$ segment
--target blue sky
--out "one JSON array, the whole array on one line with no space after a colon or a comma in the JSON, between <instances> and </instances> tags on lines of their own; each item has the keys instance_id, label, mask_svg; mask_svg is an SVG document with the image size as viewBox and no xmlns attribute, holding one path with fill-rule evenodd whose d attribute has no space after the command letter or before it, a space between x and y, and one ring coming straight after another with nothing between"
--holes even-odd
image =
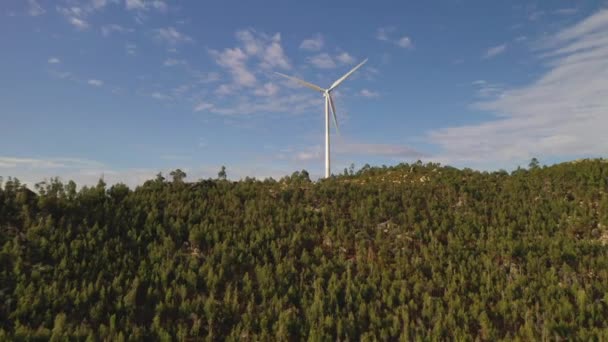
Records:
<instances>
[{"instance_id":1,"label":"blue sky","mask_svg":"<svg viewBox=\"0 0 608 342\"><path fill-rule=\"evenodd\" d=\"M602 1L429 1L413 3L398 1L262 1L74 0L10 0L0 3L0 45L0 176L15 176L31 184L54 175L92 185L102 174L106 181L136 185L160 172L182 167L192 179L215 177L221 165L226 165L230 178L281 176L306 168L315 178L323 173L324 118L321 95L277 77L273 71L291 74L325 87L366 57L370 61L340 87L335 97L341 134L332 129L332 172L339 172L352 163L357 167L423 160L479 169L512 169L536 157L547 164L575 158L605 156L608 144L608 3Z\"/></svg>"}]
</instances>

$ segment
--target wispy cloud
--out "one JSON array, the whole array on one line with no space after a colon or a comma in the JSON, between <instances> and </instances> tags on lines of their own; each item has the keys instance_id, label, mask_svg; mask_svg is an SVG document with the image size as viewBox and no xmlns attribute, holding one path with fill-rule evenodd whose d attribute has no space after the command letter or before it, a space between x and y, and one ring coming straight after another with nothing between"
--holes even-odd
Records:
<instances>
[{"instance_id":1,"label":"wispy cloud","mask_svg":"<svg viewBox=\"0 0 608 342\"><path fill-rule=\"evenodd\" d=\"M332 57L327 53L321 53L316 55L309 58L309 62L313 65L318 68L325 69L335 68L337 66Z\"/></svg>"},{"instance_id":2,"label":"wispy cloud","mask_svg":"<svg viewBox=\"0 0 608 342\"><path fill-rule=\"evenodd\" d=\"M90 0L92 1L80 2L66 2L64 7L60 5L55 8L61 14L62 14L67 21L78 30L87 30L90 26L88 17L94 13L103 9L110 2L114 3L117 0ZM117 29L117 26L113 27Z\"/></svg>"},{"instance_id":3,"label":"wispy cloud","mask_svg":"<svg viewBox=\"0 0 608 342\"><path fill-rule=\"evenodd\" d=\"M84 30L88 28L89 27L89 23L86 21L82 19L75 17L70 17L68 20L71 25L72 25L79 30Z\"/></svg>"},{"instance_id":4,"label":"wispy cloud","mask_svg":"<svg viewBox=\"0 0 608 342\"><path fill-rule=\"evenodd\" d=\"M496 83L491 83L484 80L477 80L470 83L476 90L476 95L481 98L487 99L491 97L495 97L501 94L504 90L504 85Z\"/></svg>"},{"instance_id":5,"label":"wispy cloud","mask_svg":"<svg viewBox=\"0 0 608 342\"><path fill-rule=\"evenodd\" d=\"M318 108L322 105L322 101L320 97L315 94L299 94L279 96L262 96L248 97L250 96L241 97L237 103L229 106L216 106L211 111L217 114L224 115L250 115L256 113L285 113L285 108L289 108L290 114L300 114Z\"/></svg>"},{"instance_id":6,"label":"wispy cloud","mask_svg":"<svg viewBox=\"0 0 608 342\"><path fill-rule=\"evenodd\" d=\"M91 2L91 6L96 9L100 9L106 6L110 1L115 2L115 0L92 0Z\"/></svg>"},{"instance_id":7,"label":"wispy cloud","mask_svg":"<svg viewBox=\"0 0 608 342\"><path fill-rule=\"evenodd\" d=\"M429 135L430 140L440 146L442 159L449 162L482 163L521 162L534 157L548 157L580 155L603 155L608 148L608 135L604 132L608 124L608 51L608 10L602 10L584 20L555 34L538 49L549 70L542 77L528 85L500 91L493 99L475 103L474 108L498 114L496 119L476 124L433 130Z\"/></svg>"},{"instance_id":8,"label":"wispy cloud","mask_svg":"<svg viewBox=\"0 0 608 342\"><path fill-rule=\"evenodd\" d=\"M255 75L247 68L246 63L248 57L242 49L237 47L238 48L228 48L222 51L223 52L212 51L212 53L215 57L217 64L227 69L231 73L234 83L239 86L246 86L250 87L256 84L257 81Z\"/></svg>"},{"instance_id":9,"label":"wispy cloud","mask_svg":"<svg viewBox=\"0 0 608 342\"><path fill-rule=\"evenodd\" d=\"M412 42L410 38L406 36L404 36L400 38L396 43L399 47L406 48L412 48L413 46Z\"/></svg>"},{"instance_id":10,"label":"wispy cloud","mask_svg":"<svg viewBox=\"0 0 608 342\"><path fill-rule=\"evenodd\" d=\"M109 36L114 33L123 33L132 32L135 30L128 28L126 28L120 25L116 24L106 24L108 25L103 25L100 30L101 30L102 35L106 37Z\"/></svg>"},{"instance_id":11,"label":"wispy cloud","mask_svg":"<svg viewBox=\"0 0 608 342\"><path fill-rule=\"evenodd\" d=\"M152 7L161 12L166 12L168 9L169 8L167 4L163 1L158 0L154 0L151 4Z\"/></svg>"},{"instance_id":12,"label":"wispy cloud","mask_svg":"<svg viewBox=\"0 0 608 342\"><path fill-rule=\"evenodd\" d=\"M165 12L168 10L168 6L165 1L157 0L150 1L140 0L125 0L125 6L127 10L145 11L153 8L161 12Z\"/></svg>"},{"instance_id":13,"label":"wispy cloud","mask_svg":"<svg viewBox=\"0 0 608 342\"><path fill-rule=\"evenodd\" d=\"M395 31L395 27L381 27L377 29L376 34L376 39L382 41L388 41L390 38L390 34Z\"/></svg>"},{"instance_id":14,"label":"wispy cloud","mask_svg":"<svg viewBox=\"0 0 608 342\"><path fill-rule=\"evenodd\" d=\"M164 61L163 65L169 67L179 65L183 65L187 64L185 60L170 58L169 58Z\"/></svg>"},{"instance_id":15,"label":"wispy cloud","mask_svg":"<svg viewBox=\"0 0 608 342\"><path fill-rule=\"evenodd\" d=\"M136 54L136 50L137 46L135 44L131 43L127 43L125 46L125 49L127 54L132 56Z\"/></svg>"},{"instance_id":16,"label":"wispy cloud","mask_svg":"<svg viewBox=\"0 0 608 342\"><path fill-rule=\"evenodd\" d=\"M507 43L492 47L486 50L482 56L482 59L489 59L497 56L505 52L507 48Z\"/></svg>"},{"instance_id":17,"label":"wispy cloud","mask_svg":"<svg viewBox=\"0 0 608 342\"><path fill-rule=\"evenodd\" d=\"M26 158L20 157L0 156L0 171L3 173L2 169L10 169L14 168L33 169L41 168L48 169L61 169L77 167L80 168L98 168L103 166L103 164L96 161L76 158Z\"/></svg>"},{"instance_id":18,"label":"wispy cloud","mask_svg":"<svg viewBox=\"0 0 608 342\"><path fill-rule=\"evenodd\" d=\"M346 52L341 52L334 56L327 53L320 53L315 55L308 58L309 63L318 68L323 69L330 69L338 67L340 65L346 65L353 64L357 61L353 56Z\"/></svg>"},{"instance_id":19,"label":"wispy cloud","mask_svg":"<svg viewBox=\"0 0 608 342\"><path fill-rule=\"evenodd\" d=\"M236 37L242 45L245 52L248 56L257 56L260 60L260 67L267 69L273 68L290 69L291 65L281 45L281 36L279 32L272 36L252 30L242 30L236 32Z\"/></svg>"},{"instance_id":20,"label":"wispy cloud","mask_svg":"<svg viewBox=\"0 0 608 342\"><path fill-rule=\"evenodd\" d=\"M356 60L355 59L353 56L346 52L342 52L336 56L336 60L343 64L351 64L355 63Z\"/></svg>"},{"instance_id":21,"label":"wispy cloud","mask_svg":"<svg viewBox=\"0 0 608 342\"><path fill-rule=\"evenodd\" d=\"M50 64L56 64L60 63L60 62L59 58L54 57L50 57L52 58L49 58L47 62Z\"/></svg>"},{"instance_id":22,"label":"wispy cloud","mask_svg":"<svg viewBox=\"0 0 608 342\"><path fill-rule=\"evenodd\" d=\"M96 79L89 79L87 82L89 85L98 87L103 85L103 81Z\"/></svg>"},{"instance_id":23,"label":"wispy cloud","mask_svg":"<svg viewBox=\"0 0 608 342\"><path fill-rule=\"evenodd\" d=\"M243 87L252 88L259 83L255 73L267 73L268 70L285 69L291 69L291 64L284 51L281 45L281 35L277 33L271 36L254 30L238 30L235 35L238 45L233 48L227 48L221 51L211 49L209 52L219 66L226 70L232 77L232 83L225 83L219 86L214 92L219 95L228 95Z\"/></svg>"},{"instance_id":24,"label":"wispy cloud","mask_svg":"<svg viewBox=\"0 0 608 342\"><path fill-rule=\"evenodd\" d=\"M60 79L69 79L73 77L72 73L70 72L53 70L49 70L49 74L53 77Z\"/></svg>"},{"instance_id":25,"label":"wispy cloud","mask_svg":"<svg viewBox=\"0 0 608 342\"><path fill-rule=\"evenodd\" d=\"M160 92L158 91L156 91L149 95L153 98L157 100L170 100L171 98L172 97L168 95Z\"/></svg>"},{"instance_id":26,"label":"wispy cloud","mask_svg":"<svg viewBox=\"0 0 608 342\"><path fill-rule=\"evenodd\" d=\"M260 87L254 91L254 94L260 96L272 96L278 93L279 87L273 83L271 82L267 82L261 87Z\"/></svg>"},{"instance_id":27,"label":"wispy cloud","mask_svg":"<svg viewBox=\"0 0 608 342\"><path fill-rule=\"evenodd\" d=\"M322 35L320 34L316 34L316 35L308 39L303 40L300 45L300 49L312 51L318 51L322 48L324 44L324 40Z\"/></svg>"},{"instance_id":28,"label":"wispy cloud","mask_svg":"<svg viewBox=\"0 0 608 342\"><path fill-rule=\"evenodd\" d=\"M186 43L193 42L193 39L187 35L170 26L165 28L160 28L156 30L156 36L159 40L173 45L181 43Z\"/></svg>"},{"instance_id":29,"label":"wispy cloud","mask_svg":"<svg viewBox=\"0 0 608 342\"><path fill-rule=\"evenodd\" d=\"M368 98L375 98L379 97L379 93L375 91L372 91L367 89L363 89L358 93L362 96Z\"/></svg>"},{"instance_id":30,"label":"wispy cloud","mask_svg":"<svg viewBox=\"0 0 608 342\"><path fill-rule=\"evenodd\" d=\"M392 37L397 28L392 26L390 27L382 27L377 29L376 34L376 39L378 40L392 43L401 48L409 49L413 48L412 38L404 34L400 37L395 39Z\"/></svg>"},{"instance_id":31,"label":"wispy cloud","mask_svg":"<svg viewBox=\"0 0 608 342\"><path fill-rule=\"evenodd\" d=\"M31 16L38 16L43 14L47 12L46 11L36 0L29 0L27 1L28 5L28 14Z\"/></svg>"},{"instance_id":32,"label":"wispy cloud","mask_svg":"<svg viewBox=\"0 0 608 342\"><path fill-rule=\"evenodd\" d=\"M198 112L210 110L210 109L214 108L214 105L210 103L204 102L200 102L193 108L194 112Z\"/></svg>"},{"instance_id":33,"label":"wispy cloud","mask_svg":"<svg viewBox=\"0 0 608 342\"><path fill-rule=\"evenodd\" d=\"M125 0L125 3L126 9L131 10L138 10L136 9L142 10L146 8L146 6L144 0Z\"/></svg>"}]
</instances>

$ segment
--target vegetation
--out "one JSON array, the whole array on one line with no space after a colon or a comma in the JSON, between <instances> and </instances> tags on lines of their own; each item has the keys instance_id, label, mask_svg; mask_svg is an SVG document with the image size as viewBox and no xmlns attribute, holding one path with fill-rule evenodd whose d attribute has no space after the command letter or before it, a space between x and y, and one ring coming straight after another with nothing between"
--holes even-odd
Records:
<instances>
[{"instance_id":1,"label":"vegetation","mask_svg":"<svg viewBox=\"0 0 608 342\"><path fill-rule=\"evenodd\" d=\"M176 169L167 180L161 174L134 190L122 185L77 188L73 182L63 184L56 179L38 184L34 193L12 178L0 184L0 340L153 340L411 340L415 339L498 340L502 339L539 340L563 338L579 340L608 340L608 164L600 159L542 167L534 160L529 168L491 173L420 164L346 170L344 175L312 183L306 170L277 181L246 179L237 183L229 181L223 168L217 179L186 183L186 174Z\"/></svg>"}]
</instances>

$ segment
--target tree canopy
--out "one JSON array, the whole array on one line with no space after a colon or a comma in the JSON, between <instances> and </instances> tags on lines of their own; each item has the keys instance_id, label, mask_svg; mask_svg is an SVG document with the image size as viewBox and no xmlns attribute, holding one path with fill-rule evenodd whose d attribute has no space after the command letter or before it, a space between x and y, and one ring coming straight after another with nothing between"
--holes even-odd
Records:
<instances>
[{"instance_id":1,"label":"tree canopy","mask_svg":"<svg viewBox=\"0 0 608 342\"><path fill-rule=\"evenodd\" d=\"M608 340L608 163L604 160L587 160L544 167L533 161L527 170L484 172L420 163L346 170L345 174L312 183L306 170L280 179L227 181L224 167L217 178L186 183L186 174L176 169L168 182L161 174L133 190L121 184L109 186L101 180L96 186L77 189L76 184L53 179L37 184L35 193L12 177L0 182L0 340L194 340L429 340L540 340L564 338L579 340Z\"/></svg>"}]
</instances>

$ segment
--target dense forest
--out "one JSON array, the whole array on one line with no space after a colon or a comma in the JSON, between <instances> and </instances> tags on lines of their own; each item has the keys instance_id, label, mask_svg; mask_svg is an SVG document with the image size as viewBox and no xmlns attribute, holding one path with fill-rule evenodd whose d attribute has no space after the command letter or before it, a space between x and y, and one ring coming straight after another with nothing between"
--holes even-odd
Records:
<instances>
[{"instance_id":1,"label":"dense forest","mask_svg":"<svg viewBox=\"0 0 608 342\"><path fill-rule=\"evenodd\" d=\"M0 182L0 340L239 340L264 341L309 340L313 341L378 340L544 340L549 339L608 340L608 162L602 158L540 167L534 159L530 166L512 171L485 172L419 163L345 170L343 175L312 182L305 170L281 179L228 181L224 169L217 178L188 182L184 172L176 170L165 178L161 174L133 190L122 184L109 186L100 180L97 186L78 188L74 182L63 183L55 179L37 184L33 192L13 177Z\"/></svg>"}]
</instances>

